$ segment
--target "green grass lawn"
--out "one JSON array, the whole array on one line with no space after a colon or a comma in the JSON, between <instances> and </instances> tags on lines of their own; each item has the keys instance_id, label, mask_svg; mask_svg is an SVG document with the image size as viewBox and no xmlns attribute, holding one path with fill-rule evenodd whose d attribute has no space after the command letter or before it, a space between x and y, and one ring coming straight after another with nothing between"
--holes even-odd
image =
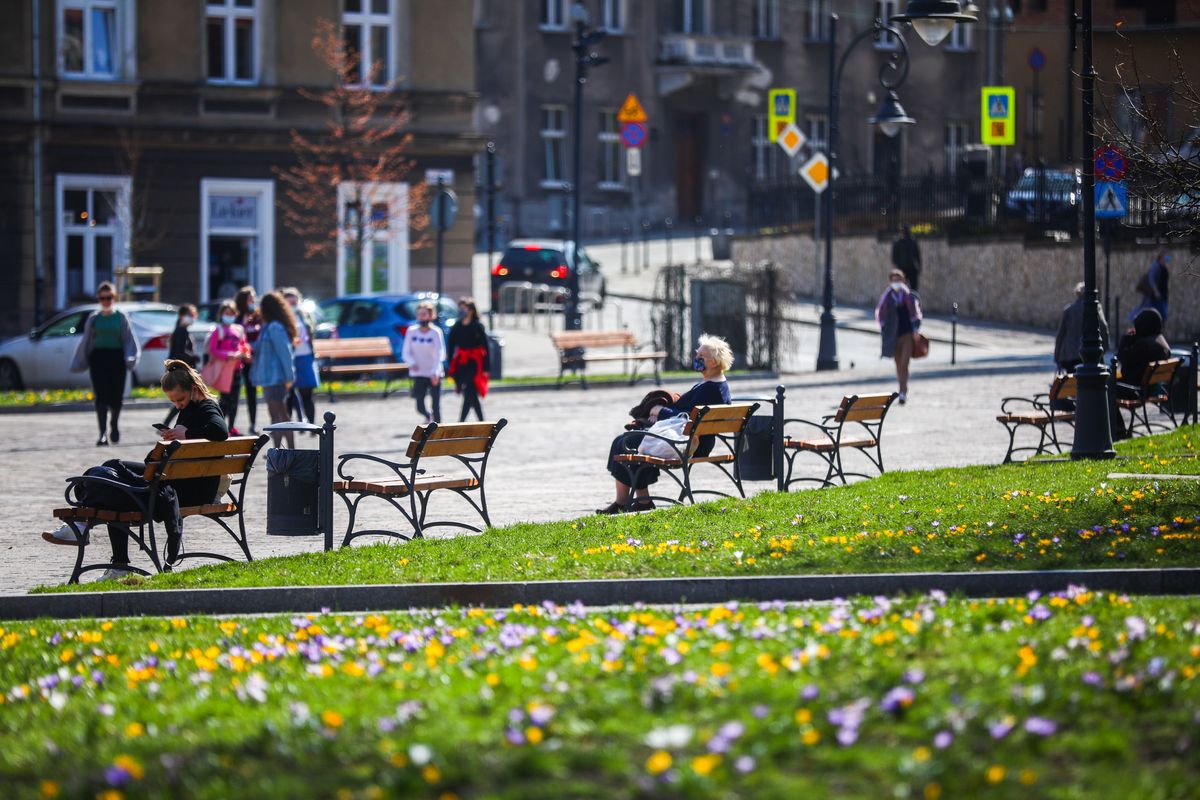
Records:
<instances>
[{"instance_id":1,"label":"green grass lawn","mask_svg":"<svg viewBox=\"0 0 1200 800\"><path fill-rule=\"evenodd\" d=\"M720 501L623 517L592 517L546 524L521 524L450 540L423 539L397 546L389 543L243 563L207 566L154 577L71 587L86 590L481 581L1011 569L1200 566L1200 491L1193 481L1107 480L1108 472L1197 473L1195 430L1183 430L1120 444L1121 460L1104 462L1063 462L890 473L846 487L786 494L765 493L744 501ZM605 485L598 471L598 492Z\"/></svg>"},{"instance_id":2,"label":"green grass lawn","mask_svg":"<svg viewBox=\"0 0 1200 800\"><path fill-rule=\"evenodd\" d=\"M0 780L6 798L194 798L574 797L1112 798L1150 800L1193 796L1200 781L1200 599L1132 599L1077 590L1057 595L1001 601L947 600L942 594L893 600L861 598L848 603L590 610L580 607L253 618L137 619L19 623L0 630Z\"/></svg>"}]
</instances>

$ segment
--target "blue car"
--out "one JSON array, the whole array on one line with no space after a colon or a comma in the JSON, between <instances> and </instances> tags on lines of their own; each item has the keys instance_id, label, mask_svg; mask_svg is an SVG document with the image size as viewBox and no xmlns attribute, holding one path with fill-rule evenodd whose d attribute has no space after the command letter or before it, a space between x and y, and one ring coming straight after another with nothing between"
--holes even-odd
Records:
<instances>
[{"instance_id":1,"label":"blue car","mask_svg":"<svg viewBox=\"0 0 1200 800\"><path fill-rule=\"evenodd\" d=\"M337 337L342 339L387 336L391 341L394 355L397 361L401 360L404 336L409 326L416 324L416 311L418 304L424 301L434 302L438 312L436 322L447 335L458 314L457 303L450 298L427 292L405 294L385 295L349 295L325 301L320 304L325 320L336 325Z\"/></svg>"}]
</instances>

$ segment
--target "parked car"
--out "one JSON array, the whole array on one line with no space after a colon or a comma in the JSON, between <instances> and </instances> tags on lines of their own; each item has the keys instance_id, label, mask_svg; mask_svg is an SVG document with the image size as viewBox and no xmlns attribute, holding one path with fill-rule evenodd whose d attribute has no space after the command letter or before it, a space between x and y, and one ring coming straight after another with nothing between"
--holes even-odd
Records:
<instances>
[{"instance_id":1,"label":"parked car","mask_svg":"<svg viewBox=\"0 0 1200 800\"><path fill-rule=\"evenodd\" d=\"M88 372L71 373L70 365L82 336L85 320L99 309L98 305L90 304L71 308L58 314L25 335L12 338L0 344L0 389L51 388L85 387L89 385ZM133 374L134 383L140 385L155 385L162 375L164 362L169 352L170 337L175 328L178 312L176 307L168 304L147 302L126 302L119 304L119 309L129 316L132 328L142 350L141 357ZM189 329L197 353L202 353L214 325L196 320Z\"/></svg>"},{"instance_id":2,"label":"parked car","mask_svg":"<svg viewBox=\"0 0 1200 800\"><path fill-rule=\"evenodd\" d=\"M322 302L320 307L326 321L336 326L337 337L341 339L385 336L390 339L395 357L398 362L401 358L404 335L408 328L416 323L416 308L421 301L434 302L437 308L437 324L447 333L457 318L458 310L456 301L448 297L439 297L436 293L420 292L419 293L378 295L353 295L336 298Z\"/></svg>"},{"instance_id":3,"label":"parked car","mask_svg":"<svg viewBox=\"0 0 1200 800\"><path fill-rule=\"evenodd\" d=\"M554 287L567 287L574 254L574 243L570 241L530 240L513 240L491 272L491 308L508 312L512 309L500 309L500 287L507 283L522 282L548 285ZM579 248L579 288L581 297L591 296L601 303L606 295L606 283L599 264L589 257L585 249Z\"/></svg>"},{"instance_id":4,"label":"parked car","mask_svg":"<svg viewBox=\"0 0 1200 800\"><path fill-rule=\"evenodd\" d=\"M336 321L327 320L319 303L311 298L305 298L301 304L301 308L309 313L312 318L315 328L315 338L338 338ZM207 322L216 323L221 301L211 301L205 303L197 304L198 319Z\"/></svg>"},{"instance_id":5,"label":"parked car","mask_svg":"<svg viewBox=\"0 0 1200 800\"><path fill-rule=\"evenodd\" d=\"M1072 171L1044 169L1043 202L1045 210L1045 220L1048 227L1076 232L1079 226L1082 192L1082 178L1078 169ZM1038 168L1032 167L1026 169L1013 188L1007 193L1006 206L1010 214L1021 215L1028 221L1036 222L1038 213Z\"/></svg>"}]
</instances>

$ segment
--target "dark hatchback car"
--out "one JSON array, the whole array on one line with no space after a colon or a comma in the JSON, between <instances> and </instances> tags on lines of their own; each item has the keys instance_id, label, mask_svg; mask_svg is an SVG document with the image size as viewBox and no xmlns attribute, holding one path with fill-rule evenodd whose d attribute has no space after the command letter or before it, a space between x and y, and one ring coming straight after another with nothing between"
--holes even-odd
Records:
<instances>
[{"instance_id":1,"label":"dark hatchback car","mask_svg":"<svg viewBox=\"0 0 1200 800\"><path fill-rule=\"evenodd\" d=\"M1079 229L1082 191L1082 182L1079 170L1072 171L1045 169L1041 195L1045 211L1045 222L1050 228L1070 231L1074 234ZM1031 222L1036 222L1038 214L1039 184L1038 168L1027 168L1006 197L1006 207L1010 214L1018 215Z\"/></svg>"},{"instance_id":2,"label":"dark hatchback car","mask_svg":"<svg viewBox=\"0 0 1200 800\"><path fill-rule=\"evenodd\" d=\"M508 311L500 308L500 289L504 284L525 282L565 288L569 285L570 271L574 255L574 242L539 240L514 240L509 245L499 262L491 269L491 300L493 309ZM579 252L579 280L581 297L592 296L602 301L606 293L606 282L600 270L600 265L588 256L586 250L581 248ZM512 303L511 295L505 298L506 303Z\"/></svg>"}]
</instances>

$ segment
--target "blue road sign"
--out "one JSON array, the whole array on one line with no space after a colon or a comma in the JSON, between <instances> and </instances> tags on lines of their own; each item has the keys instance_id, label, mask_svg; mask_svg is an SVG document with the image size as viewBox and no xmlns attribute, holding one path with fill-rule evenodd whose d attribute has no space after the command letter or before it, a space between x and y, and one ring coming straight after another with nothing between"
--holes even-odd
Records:
<instances>
[{"instance_id":1,"label":"blue road sign","mask_svg":"<svg viewBox=\"0 0 1200 800\"><path fill-rule=\"evenodd\" d=\"M639 122L627 122L622 124L621 129L621 137L624 145L629 148L641 148L646 139L648 131L645 123Z\"/></svg>"},{"instance_id":2,"label":"blue road sign","mask_svg":"<svg viewBox=\"0 0 1200 800\"><path fill-rule=\"evenodd\" d=\"M1105 181L1096 183L1094 189L1095 215L1096 219L1113 219L1126 217L1128 207L1128 199L1127 186L1125 182Z\"/></svg>"},{"instance_id":3,"label":"blue road sign","mask_svg":"<svg viewBox=\"0 0 1200 800\"><path fill-rule=\"evenodd\" d=\"M1029 52L1028 62L1031 69L1035 71L1040 71L1045 66L1046 60L1045 53L1039 48L1035 47Z\"/></svg>"}]
</instances>

